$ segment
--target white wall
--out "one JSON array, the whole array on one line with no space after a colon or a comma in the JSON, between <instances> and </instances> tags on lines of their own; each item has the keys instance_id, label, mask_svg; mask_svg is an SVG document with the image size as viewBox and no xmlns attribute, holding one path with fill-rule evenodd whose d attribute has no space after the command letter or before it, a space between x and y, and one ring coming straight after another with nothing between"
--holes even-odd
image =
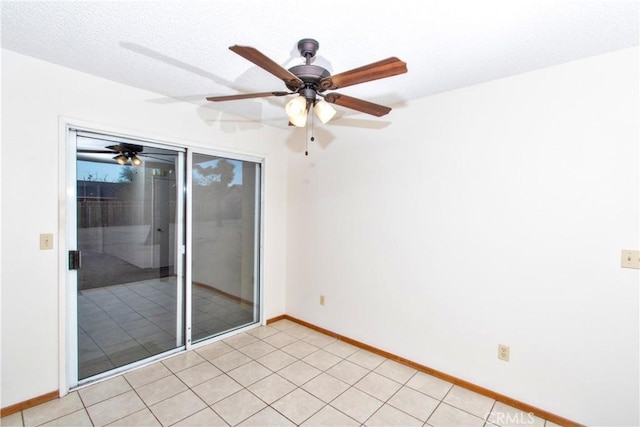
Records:
<instances>
[{"instance_id":1,"label":"white wall","mask_svg":"<svg viewBox=\"0 0 640 427\"><path fill-rule=\"evenodd\" d=\"M639 248L640 206L638 51L633 48L495 81L418 100L389 113L390 126L380 130L326 126L335 137L313 147L309 157L289 155L287 313L333 331L587 425L639 425L639 271L619 268L621 248ZM511 346L511 361L506 363L497 359L498 343ZM319 294L326 295L326 306L319 306Z\"/></svg>"},{"instance_id":2,"label":"white wall","mask_svg":"<svg viewBox=\"0 0 640 427\"><path fill-rule=\"evenodd\" d=\"M162 96L101 79L8 51L2 50L2 363L1 406L5 407L58 389L58 290L59 248L49 251L39 251L39 233L52 232L56 243L60 241L58 233L58 166L62 153L58 153L59 115L99 124L107 128L130 129L133 135L149 136L171 141L188 141L196 145L266 156L266 191L264 283L266 294L264 310L267 318L283 314L285 307L285 242L283 238L286 232L286 146L282 130L230 119L215 123L216 113L180 102L158 102Z\"/></svg>"}]
</instances>

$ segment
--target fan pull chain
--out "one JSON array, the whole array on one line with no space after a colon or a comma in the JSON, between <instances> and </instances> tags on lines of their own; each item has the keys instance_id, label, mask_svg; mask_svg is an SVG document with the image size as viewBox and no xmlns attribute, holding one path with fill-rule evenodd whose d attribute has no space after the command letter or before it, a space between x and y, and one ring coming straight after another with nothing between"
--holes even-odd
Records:
<instances>
[{"instance_id":1,"label":"fan pull chain","mask_svg":"<svg viewBox=\"0 0 640 427\"><path fill-rule=\"evenodd\" d=\"M311 141L311 142L315 141L314 132L314 124L315 120L313 114L311 114L311 136L309 139L308 134L308 127L309 126L305 127L306 133L305 142L306 140L305 147L305 155L308 156L308 142Z\"/></svg>"},{"instance_id":2,"label":"fan pull chain","mask_svg":"<svg viewBox=\"0 0 640 427\"><path fill-rule=\"evenodd\" d=\"M309 155L309 126L305 126L304 131L304 155L307 156Z\"/></svg>"}]
</instances>

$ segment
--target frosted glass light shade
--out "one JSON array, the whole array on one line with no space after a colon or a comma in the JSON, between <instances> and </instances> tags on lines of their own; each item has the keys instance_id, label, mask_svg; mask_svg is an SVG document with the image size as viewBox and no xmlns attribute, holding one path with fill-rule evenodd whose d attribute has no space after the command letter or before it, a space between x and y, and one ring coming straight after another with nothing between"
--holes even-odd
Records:
<instances>
[{"instance_id":1,"label":"frosted glass light shade","mask_svg":"<svg viewBox=\"0 0 640 427\"><path fill-rule=\"evenodd\" d=\"M304 112L296 116L292 117L290 115L289 119L292 124L298 127L304 127L306 126L307 118L307 113L305 110Z\"/></svg>"},{"instance_id":2,"label":"frosted glass light shade","mask_svg":"<svg viewBox=\"0 0 640 427\"><path fill-rule=\"evenodd\" d=\"M285 109L286 112L289 117L291 123L299 127L303 127L306 125L307 115L307 102L306 98L302 96L298 96L287 103Z\"/></svg>"},{"instance_id":3,"label":"frosted glass light shade","mask_svg":"<svg viewBox=\"0 0 640 427\"><path fill-rule=\"evenodd\" d=\"M133 154L130 159L131 159L131 163L133 166L137 166L141 165L142 162L140 158L139 158L134 154Z\"/></svg>"},{"instance_id":4,"label":"frosted glass light shade","mask_svg":"<svg viewBox=\"0 0 640 427\"><path fill-rule=\"evenodd\" d=\"M314 110L317 116L324 125L335 116L336 111L330 104L323 100L319 100L315 105Z\"/></svg>"},{"instance_id":5,"label":"frosted glass light shade","mask_svg":"<svg viewBox=\"0 0 640 427\"><path fill-rule=\"evenodd\" d=\"M118 164L123 165L125 165L127 162L127 158L125 155L121 154L120 154L113 158L116 160Z\"/></svg>"},{"instance_id":6,"label":"frosted glass light shade","mask_svg":"<svg viewBox=\"0 0 640 427\"><path fill-rule=\"evenodd\" d=\"M286 105L285 110L289 117L295 117L301 115L302 113L306 113L307 99L301 96L298 96L289 101Z\"/></svg>"}]
</instances>

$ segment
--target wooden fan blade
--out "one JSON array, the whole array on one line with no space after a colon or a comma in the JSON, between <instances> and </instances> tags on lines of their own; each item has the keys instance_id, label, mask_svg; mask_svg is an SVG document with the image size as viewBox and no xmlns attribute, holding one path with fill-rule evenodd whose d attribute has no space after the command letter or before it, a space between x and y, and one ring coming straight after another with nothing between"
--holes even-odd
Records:
<instances>
[{"instance_id":1,"label":"wooden fan blade","mask_svg":"<svg viewBox=\"0 0 640 427\"><path fill-rule=\"evenodd\" d=\"M295 75L278 64L254 48L246 46L233 45L229 47L229 49L284 81L288 88L299 88L303 86L303 81Z\"/></svg>"},{"instance_id":2,"label":"wooden fan blade","mask_svg":"<svg viewBox=\"0 0 640 427\"><path fill-rule=\"evenodd\" d=\"M332 90L370 81L388 77L408 72L406 63L395 57L391 57L386 59L325 78L321 80L320 84L323 90Z\"/></svg>"},{"instance_id":3,"label":"wooden fan blade","mask_svg":"<svg viewBox=\"0 0 640 427\"><path fill-rule=\"evenodd\" d=\"M220 96L207 97L206 100L216 102L222 101L226 101L244 99L264 97L273 96L283 96L291 94L290 92L275 91L273 92L269 92L255 93L234 95Z\"/></svg>"},{"instance_id":4,"label":"wooden fan blade","mask_svg":"<svg viewBox=\"0 0 640 427\"><path fill-rule=\"evenodd\" d=\"M372 115L379 117L388 114L391 110L391 108L380 105L352 97L333 92L324 96L325 101L331 103Z\"/></svg>"}]
</instances>

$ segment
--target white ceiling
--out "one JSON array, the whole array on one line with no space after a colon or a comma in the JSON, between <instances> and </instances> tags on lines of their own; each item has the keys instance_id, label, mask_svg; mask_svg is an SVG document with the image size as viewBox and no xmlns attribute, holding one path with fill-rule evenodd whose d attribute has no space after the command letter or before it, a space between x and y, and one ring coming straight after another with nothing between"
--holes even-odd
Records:
<instances>
[{"instance_id":1,"label":"white ceiling","mask_svg":"<svg viewBox=\"0 0 640 427\"><path fill-rule=\"evenodd\" d=\"M638 41L639 2L628 0L465 0L382 1L378 0L325 0L317 2L294 0L224 0L202 1L185 0L181 1L2 1L2 47L112 80L159 93L148 102L171 103L177 98L217 110L235 113L251 119L287 126L283 107L288 98L267 98L214 103L205 102L204 96L286 90L282 81L227 49L234 44L252 46L286 68L302 63L296 47L300 38L315 38L321 45L315 62L335 74L391 56L397 56L408 64L409 73L342 89L341 93L397 108L407 101L445 91L636 45ZM341 116L352 115L351 111L338 107Z\"/></svg>"}]
</instances>

